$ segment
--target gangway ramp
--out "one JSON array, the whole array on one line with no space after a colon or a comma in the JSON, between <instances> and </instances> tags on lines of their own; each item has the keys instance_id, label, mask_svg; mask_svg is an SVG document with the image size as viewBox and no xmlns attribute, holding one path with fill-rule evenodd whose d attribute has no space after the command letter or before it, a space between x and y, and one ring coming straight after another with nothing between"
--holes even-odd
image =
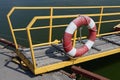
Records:
<instances>
[{"instance_id":1,"label":"gangway ramp","mask_svg":"<svg viewBox=\"0 0 120 80\"><path fill-rule=\"evenodd\" d=\"M94 46L93 45L92 49L82 56L74 59L74 58L72 59L64 53L54 47L50 45L51 46L45 46L34 48L35 56L36 63L37 67L43 68L45 72L46 70L47 72L48 68L51 69L49 68L55 69L59 67L62 67L60 68L65 67L71 65L72 65L83 62L91 60L102 57L110 55L120 51L119 46L120 48L120 36L117 34L113 35L109 35L101 37L96 39ZM29 48L25 48L23 49L18 50L23 54L21 55L24 55L28 61L29 60L32 64L32 61L31 52ZM62 51L63 49L62 44L60 44L56 46L59 47ZM81 44L78 42L76 42L76 47L79 47L83 44L79 45ZM84 43L87 40L83 40Z\"/></svg>"},{"instance_id":2,"label":"gangway ramp","mask_svg":"<svg viewBox=\"0 0 120 80\"><path fill-rule=\"evenodd\" d=\"M110 55L120 52L119 41L120 40L119 35L120 31L109 31L108 28L112 28L113 27L120 22L119 15L120 17L120 6L78 6L74 7L14 7L8 12L7 17L13 40L16 50L17 55L25 64L35 75L44 73L62 68L72 65L80 63L91 60ZM95 24L97 25L97 30L96 34L97 38L94 45L91 50L82 56L81 57L73 58L69 57L64 51L62 45L62 37L61 37L64 33L65 28L67 27L71 20L75 19L77 17L81 15L88 16L95 20ZM27 25L28 26L20 26L20 28L17 27L19 26L14 26L14 16L16 19L16 16L20 18L19 15L20 14L16 15L17 11L22 13L28 11L29 13L30 9L32 11L38 10L40 12L47 11L47 15L34 15L30 21ZM77 48L81 46L86 42L88 33L85 30L85 34L80 37L79 32L81 30L76 30L74 34L72 39L73 43L73 47ZM27 47L29 48L23 48L19 46L19 43L18 36L24 36L24 34L22 35L18 35L17 32L25 33L25 39L27 43ZM39 36L40 39L35 42L34 43L34 38ZM33 36L32 32L36 32L34 36ZM25 17L30 15L26 13ZM39 25L35 26L36 23L37 25L37 21ZM41 40L46 39L45 42ZM83 39L80 42L79 39ZM44 25L42 23L45 21ZM40 30L39 32L35 31ZM35 35L39 33L39 34L40 35ZM45 33L45 36L42 34ZM62 30L61 31L61 32L58 31ZM92 11L94 10L95 12Z\"/></svg>"}]
</instances>

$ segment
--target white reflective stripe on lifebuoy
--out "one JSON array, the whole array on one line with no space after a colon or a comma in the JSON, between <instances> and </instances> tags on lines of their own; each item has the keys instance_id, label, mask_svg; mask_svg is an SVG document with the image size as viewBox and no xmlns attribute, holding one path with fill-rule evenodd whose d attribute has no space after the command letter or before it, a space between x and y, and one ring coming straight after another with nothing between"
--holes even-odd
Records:
<instances>
[{"instance_id":1,"label":"white reflective stripe on lifebuoy","mask_svg":"<svg viewBox=\"0 0 120 80\"><path fill-rule=\"evenodd\" d=\"M71 22L66 29L65 32L72 34L74 33L74 32L77 28L77 26L72 22Z\"/></svg>"},{"instance_id":2,"label":"white reflective stripe on lifebuoy","mask_svg":"<svg viewBox=\"0 0 120 80\"><path fill-rule=\"evenodd\" d=\"M94 42L90 40L88 40L85 44L88 48L89 49L93 46Z\"/></svg>"},{"instance_id":3,"label":"white reflective stripe on lifebuoy","mask_svg":"<svg viewBox=\"0 0 120 80\"><path fill-rule=\"evenodd\" d=\"M68 53L70 56L75 56L76 54L76 48L73 47Z\"/></svg>"},{"instance_id":4,"label":"white reflective stripe on lifebuoy","mask_svg":"<svg viewBox=\"0 0 120 80\"><path fill-rule=\"evenodd\" d=\"M66 53L71 56L76 57L80 56L84 54L89 50L90 50L93 45L96 38L96 25L94 21L94 20L89 17L85 16L80 16L78 17L71 22L66 29L65 32L63 39L63 46ZM73 47L71 43L72 43L72 39L71 41L72 36L76 29L77 31L77 28L82 27L80 26L85 25L86 27L86 24L89 30L90 34L88 38L88 40L82 47L77 49ZM69 45L71 46L68 46Z\"/></svg>"},{"instance_id":5,"label":"white reflective stripe on lifebuoy","mask_svg":"<svg viewBox=\"0 0 120 80\"><path fill-rule=\"evenodd\" d=\"M88 28L92 29L95 25L95 21L94 23L93 19L90 18L90 23L88 24Z\"/></svg>"}]
</instances>

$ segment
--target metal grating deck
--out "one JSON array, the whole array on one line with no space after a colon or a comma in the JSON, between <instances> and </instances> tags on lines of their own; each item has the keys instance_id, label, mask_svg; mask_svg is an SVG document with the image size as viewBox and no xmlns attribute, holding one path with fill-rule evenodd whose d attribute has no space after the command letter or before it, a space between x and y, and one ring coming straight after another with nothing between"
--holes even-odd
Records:
<instances>
[{"instance_id":1,"label":"metal grating deck","mask_svg":"<svg viewBox=\"0 0 120 80\"><path fill-rule=\"evenodd\" d=\"M1 80L22 80L20 79L25 80L74 80L70 78L66 75L58 71L43 74L41 75L43 76L39 75L36 76L31 73L33 72L31 72L27 70L26 71L21 69L19 65L14 63L14 62L11 61L11 57L15 56L14 52L11 50L4 48L2 47L5 47L0 45L0 76ZM37 67L45 66L48 65L64 61L65 59L65 61L70 59L69 57L63 54L64 53L59 51L59 50L52 46L45 46L43 47L39 47L34 49L35 53L36 60L37 64ZM120 35L116 34L118 35L112 35L101 37L96 39L95 43L91 50L82 56L82 57L87 56L94 54L99 54L101 52L107 51L109 50L118 48L120 45ZM21 51L23 55L25 55L27 59L31 61L31 58L30 49L26 48L28 49L19 50ZM84 45L77 42L76 43L76 47L81 47L79 46ZM56 46L59 48L59 46L62 50L62 46L61 44ZM83 40L83 42L86 42L86 40ZM21 76L21 78L17 78L20 76ZM8 77L5 77L6 76Z\"/></svg>"},{"instance_id":2,"label":"metal grating deck","mask_svg":"<svg viewBox=\"0 0 120 80\"><path fill-rule=\"evenodd\" d=\"M40 67L56 63L68 60L70 59L68 56L64 55L65 54L54 47L52 46L45 46L43 47L38 47L34 49L35 56L37 65L37 67ZM85 54L82 56L88 56L94 54L98 54L98 53L114 49L119 47L120 45L120 35L110 35L102 37L96 39L95 43L91 50L89 51ZM25 55L26 58L30 61L31 61L31 53L29 48L25 49L20 50L23 55ZM83 46L83 43L81 44L78 42L80 41L76 42L76 46L77 48L81 46L82 44ZM57 47L62 49L60 50L63 50L62 44L57 45ZM87 41L85 40L82 41L85 42Z\"/></svg>"}]
</instances>

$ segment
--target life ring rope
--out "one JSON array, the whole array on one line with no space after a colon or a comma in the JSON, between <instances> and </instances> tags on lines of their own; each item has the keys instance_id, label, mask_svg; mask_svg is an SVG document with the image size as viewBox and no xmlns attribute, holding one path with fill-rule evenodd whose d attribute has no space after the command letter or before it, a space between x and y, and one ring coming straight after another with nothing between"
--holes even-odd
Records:
<instances>
[{"instance_id":1,"label":"life ring rope","mask_svg":"<svg viewBox=\"0 0 120 80\"><path fill-rule=\"evenodd\" d=\"M89 50L90 50L93 45L96 38L96 26L94 20L87 16L80 16L78 17L71 22L70 23L66 29L65 32L63 39L63 46L66 53L71 56L76 57L80 56L84 54ZM88 28L89 32L88 41L81 47L77 49L72 46L72 41L71 41L73 34L77 28L81 27L82 25L86 25Z\"/></svg>"}]
</instances>

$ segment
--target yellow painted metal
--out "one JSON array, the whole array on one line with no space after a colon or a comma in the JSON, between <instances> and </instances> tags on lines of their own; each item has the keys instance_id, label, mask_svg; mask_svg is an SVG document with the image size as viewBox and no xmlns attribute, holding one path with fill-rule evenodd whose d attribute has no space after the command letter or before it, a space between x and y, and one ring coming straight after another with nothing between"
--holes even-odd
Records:
<instances>
[{"instance_id":1,"label":"yellow painted metal","mask_svg":"<svg viewBox=\"0 0 120 80\"><path fill-rule=\"evenodd\" d=\"M60 40L55 40L51 42L41 43L43 44L39 43L41 44L34 44L33 47L45 46L48 45L53 44L57 44L61 42Z\"/></svg>"},{"instance_id":2,"label":"yellow painted metal","mask_svg":"<svg viewBox=\"0 0 120 80\"><path fill-rule=\"evenodd\" d=\"M25 28L21 28L19 29L13 29L14 33L16 31L25 31L27 29Z\"/></svg>"},{"instance_id":3,"label":"yellow painted metal","mask_svg":"<svg viewBox=\"0 0 120 80\"><path fill-rule=\"evenodd\" d=\"M106 23L115 22L119 22L120 20L119 18L118 20L114 20L106 21L102 21L102 23Z\"/></svg>"},{"instance_id":4,"label":"yellow painted metal","mask_svg":"<svg viewBox=\"0 0 120 80\"><path fill-rule=\"evenodd\" d=\"M94 14L81 14L69 15L56 15L52 16L53 18L53 19L66 18L74 18L80 16L78 15L83 15L93 17L97 16L95 17L100 16L100 14L96 14L98 13ZM117 13L105 13L101 15L103 16L109 16L116 15L120 15L120 12L115 12ZM35 18L40 19L49 19L51 17L49 16L35 16Z\"/></svg>"},{"instance_id":5,"label":"yellow painted metal","mask_svg":"<svg viewBox=\"0 0 120 80\"><path fill-rule=\"evenodd\" d=\"M52 19L53 15L53 8L51 6L50 11L50 22L49 35L49 42L53 41L52 40L52 27L53 17Z\"/></svg>"},{"instance_id":6,"label":"yellow painted metal","mask_svg":"<svg viewBox=\"0 0 120 80\"><path fill-rule=\"evenodd\" d=\"M44 26L40 27L42 26L38 27L39 26L31 28L30 29L30 30L34 30L41 29L49 28L51 26ZM65 24L63 25L55 25L51 27L53 28L58 28L65 27L69 24Z\"/></svg>"},{"instance_id":7,"label":"yellow painted metal","mask_svg":"<svg viewBox=\"0 0 120 80\"><path fill-rule=\"evenodd\" d=\"M53 44L57 44L61 42L61 40L57 40L57 39L53 41L52 38L53 37L52 34L53 30L51 29L55 28L59 28L57 29L64 27L66 27L68 24L53 25L53 19L62 19L71 18L75 18L80 15L84 15L92 17L99 17L99 21L97 22L96 20L96 24L98 24L98 28L97 37L111 34L115 34L120 33L120 31L114 32L112 32L101 34L100 33L101 24L103 23L118 22L120 21L120 19L110 20L103 21L102 18L102 17L113 16L117 16L115 15L119 16L120 14L120 12L116 12L106 13L103 12L104 9L110 9L110 8L114 9L118 8L119 10L120 6L81 6L75 7L77 6L73 6L71 7L13 7L7 15L7 17L10 28L12 35L16 48L17 54L29 68L32 72L36 74L40 74L46 72L61 68L71 65L87 61L98 58L106 56L117 53L118 52L120 52L120 48L115 49L113 50L102 52L101 53L88 56L82 57L75 59L61 62L53 64L46 66L40 67L36 67L36 60L34 54L34 48L36 47L48 45ZM16 29L13 29L13 26L10 18L12 14L13 14L15 10L35 10L33 9L38 10L48 10L50 11L50 15L46 16L34 16L33 18L27 26L28 27ZM29 45L31 52L32 62L31 62L26 58L25 57L22 53L19 52L18 47L17 41L16 39L15 32L19 32L17 31L26 31L27 33ZM49 29L48 35L49 33L49 38L48 42L41 43L35 44L31 43L33 42L30 31L34 30L38 30L39 29ZM53 14L54 10L71 10L73 9L96 9L100 10L100 13L83 14L66 15L55 15ZM33 24L38 20L44 20L46 19L50 20L49 25L45 26L33 27ZM72 40L73 40L73 46L75 46L75 43L77 39L79 39L80 38L75 35L77 35L77 31L76 30L74 36ZM81 37L84 38L86 38L86 36Z\"/></svg>"},{"instance_id":8,"label":"yellow painted metal","mask_svg":"<svg viewBox=\"0 0 120 80\"><path fill-rule=\"evenodd\" d=\"M14 58L13 56L12 61L25 67L27 67L25 63L23 61L19 61L15 56Z\"/></svg>"},{"instance_id":9,"label":"yellow painted metal","mask_svg":"<svg viewBox=\"0 0 120 80\"><path fill-rule=\"evenodd\" d=\"M112 50L110 50L106 51L95 54L83 57L76 59L74 63L76 64L79 63L91 60L103 57L110 55L115 54L120 52L120 47Z\"/></svg>"},{"instance_id":10,"label":"yellow painted metal","mask_svg":"<svg viewBox=\"0 0 120 80\"><path fill-rule=\"evenodd\" d=\"M34 17L27 26L26 28L30 29L37 19L37 17Z\"/></svg>"},{"instance_id":11,"label":"yellow painted metal","mask_svg":"<svg viewBox=\"0 0 120 80\"><path fill-rule=\"evenodd\" d=\"M27 31L27 33L29 44L30 47L32 60L34 69L36 69L36 62L34 54L33 46L32 41L30 30L30 26L31 28L32 26L35 22L37 20L35 16L28 25L26 29Z\"/></svg>"},{"instance_id":12,"label":"yellow painted metal","mask_svg":"<svg viewBox=\"0 0 120 80\"><path fill-rule=\"evenodd\" d=\"M78 59L73 59L66 61L65 61L58 63L53 64L46 66L38 68L35 70L35 74L39 74L47 72L61 68L65 67L76 64L88 61L99 58L107 56L118 53L119 51L120 53L120 48L116 48L118 49L115 49L103 52L100 53L87 56L76 58Z\"/></svg>"},{"instance_id":13,"label":"yellow painted metal","mask_svg":"<svg viewBox=\"0 0 120 80\"><path fill-rule=\"evenodd\" d=\"M73 47L75 47L76 43L77 31L77 29L74 33L73 43Z\"/></svg>"},{"instance_id":14,"label":"yellow painted metal","mask_svg":"<svg viewBox=\"0 0 120 80\"><path fill-rule=\"evenodd\" d=\"M14 33L12 24L10 18L11 15L15 9L14 6L7 15L7 18L10 28L13 39L16 49L18 49L18 46L16 38Z\"/></svg>"},{"instance_id":15,"label":"yellow painted metal","mask_svg":"<svg viewBox=\"0 0 120 80\"><path fill-rule=\"evenodd\" d=\"M32 62L31 62L18 50L15 51L18 56L19 56L22 61L23 59L23 61L30 70L34 73L35 73L35 70L33 65Z\"/></svg>"},{"instance_id":16,"label":"yellow painted metal","mask_svg":"<svg viewBox=\"0 0 120 80\"><path fill-rule=\"evenodd\" d=\"M98 30L97 35L101 34L100 33L101 24L102 20L103 9L103 5L101 8L99 21Z\"/></svg>"},{"instance_id":17,"label":"yellow painted metal","mask_svg":"<svg viewBox=\"0 0 120 80\"><path fill-rule=\"evenodd\" d=\"M28 39L30 47L32 60L34 67L35 70L36 68L36 62L34 54L34 51L32 45L32 40L30 32L29 27L27 29Z\"/></svg>"},{"instance_id":18,"label":"yellow painted metal","mask_svg":"<svg viewBox=\"0 0 120 80\"><path fill-rule=\"evenodd\" d=\"M114 31L116 32L106 33L101 34L98 36L103 36L113 34L119 34L120 32L120 31Z\"/></svg>"},{"instance_id":19,"label":"yellow painted metal","mask_svg":"<svg viewBox=\"0 0 120 80\"><path fill-rule=\"evenodd\" d=\"M55 9L81 9L79 8L84 9L86 9L95 8L93 9L97 8L101 8L101 6L73 6L69 7L52 7ZM50 7L12 7L18 10L20 9L21 11L21 9L24 10L24 9L28 10L31 9L29 10L38 9L36 10L43 9L50 9ZM120 6L102 6L105 8L120 8Z\"/></svg>"}]
</instances>

